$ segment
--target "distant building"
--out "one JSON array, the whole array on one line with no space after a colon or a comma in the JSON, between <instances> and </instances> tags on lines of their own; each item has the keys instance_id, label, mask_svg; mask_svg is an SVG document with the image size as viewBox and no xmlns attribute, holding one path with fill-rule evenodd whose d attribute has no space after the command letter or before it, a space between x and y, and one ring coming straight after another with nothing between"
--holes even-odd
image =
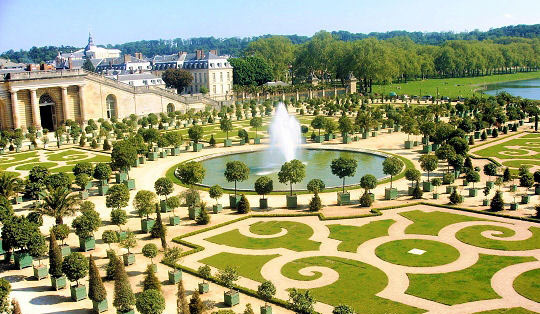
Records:
<instances>
[{"instance_id":1,"label":"distant building","mask_svg":"<svg viewBox=\"0 0 540 314\"><path fill-rule=\"evenodd\" d=\"M162 77L157 77L152 74L148 72L146 73L122 74L112 75L108 75L105 77L117 80L119 82L127 84L133 86L153 86L163 88L165 88L165 84L161 78Z\"/></svg>"},{"instance_id":2,"label":"distant building","mask_svg":"<svg viewBox=\"0 0 540 314\"><path fill-rule=\"evenodd\" d=\"M194 53L189 53L181 52L177 54L169 55L158 55L148 59L151 63L152 68L155 74L160 75L164 71L171 68L173 69L180 68L188 71L192 74L194 78L191 85L185 88L183 93L188 94L194 94L201 93L201 88L205 86L208 91L207 96L217 100L226 100L231 98L233 94L232 90L233 82L233 66L228 62L229 55L219 56L216 50L210 50L207 54L202 50L198 50Z\"/></svg>"},{"instance_id":3,"label":"distant building","mask_svg":"<svg viewBox=\"0 0 540 314\"><path fill-rule=\"evenodd\" d=\"M121 54L121 51L117 49L109 49L96 46L93 41L91 34L89 34L88 44L85 48L72 52L62 53L58 53L57 57L55 58L54 63L57 69L72 69L81 68L84 62L84 58L89 58L94 66L95 68L105 59L112 59L119 58Z\"/></svg>"},{"instance_id":4,"label":"distant building","mask_svg":"<svg viewBox=\"0 0 540 314\"><path fill-rule=\"evenodd\" d=\"M123 57L113 58L107 58L102 60L95 68L95 72L101 73L105 71L112 70L120 71L130 73L149 71L152 69L150 61L143 59L142 54L136 52L136 56L134 57L130 55L124 55Z\"/></svg>"}]
</instances>

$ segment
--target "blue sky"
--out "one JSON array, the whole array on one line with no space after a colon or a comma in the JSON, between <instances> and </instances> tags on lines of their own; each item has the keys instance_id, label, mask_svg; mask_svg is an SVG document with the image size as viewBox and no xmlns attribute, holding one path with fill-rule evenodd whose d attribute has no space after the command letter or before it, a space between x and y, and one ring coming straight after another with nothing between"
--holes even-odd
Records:
<instances>
[{"instance_id":1,"label":"blue sky","mask_svg":"<svg viewBox=\"0 0 540 314\"><path fill-rule=\"evenodd\" d=\"M168 0L95 1L77 0L0 0L0 53L9 49L27 49L33 46L56 45L71 45L81 47L86 44L88 31L92 31L96 44L113 44L146 39L165 39L207 36L222 37L243 37L267 34L289 34L310 35L322 29L330 31L337 30L366 33L374 31L406 30L411 31L461 31L478 29L483 30L508 25L540 23L540 0L378 0L374 1L356 0L312 0L308 1L286 0L263 1L259 0L204 0L200 1Z\"/></svg>"}]
</instances>

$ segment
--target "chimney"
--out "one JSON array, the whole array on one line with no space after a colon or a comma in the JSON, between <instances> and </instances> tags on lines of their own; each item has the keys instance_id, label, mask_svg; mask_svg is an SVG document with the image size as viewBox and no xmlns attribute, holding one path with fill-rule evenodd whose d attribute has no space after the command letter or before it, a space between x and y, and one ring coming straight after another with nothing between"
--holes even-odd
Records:
<instances>
[{"instance_id":1,"label":"chimney","mask_svg":"<svg viewBox=\"0 0 540 314\"><path fill-rule=\"evenodd\" d=\"M138 52L135 53L135 58L140 59L142 60L143 58L142 53Z\"/></svg>"},{"instance_id":2,"label":"chimney","mask_svg":"<svg viewBox=\"0 0 540 314\"><path fill-rule=\"evenodd\" d=\"M130 62L131 60L131 55L127 54L125 54L124 57L124 63Z\"/></svg>"},{"instance_id":3,"label":"chimney","mask_svg":"<svg viewBox=\"0 0 540 314\"><path fill-rule=\"evenodd\" d=\"M217 51L215 48L214 50L210 50L210 53L217 56L218 54L217 55Z\"/></svg>"},{"instance_id":4,"label":"chimney","mask_svg":"<svg viewBox=\"0 0 540 314\"><path fill-rule=\"evenodd\" d=\"M203 50L196 50L196 59L199 60L203 58L204 54Z\"/></svg>"},{"instance_id":5,"label":"chimney","mask_svg":"<svg viewBox=\"0 0 540 314\"><path fill-rule=\"evenodd\" d=\"M73 64L71 56L69 57L68 58L68 68L71 69L73 68Z\"/></svg>"}]
</instances>

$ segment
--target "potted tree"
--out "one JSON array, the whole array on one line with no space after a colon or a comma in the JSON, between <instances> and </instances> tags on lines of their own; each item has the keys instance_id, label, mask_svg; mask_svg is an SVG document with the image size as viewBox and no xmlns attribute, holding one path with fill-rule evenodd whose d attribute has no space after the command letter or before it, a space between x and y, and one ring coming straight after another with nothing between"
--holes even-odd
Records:
<instances>
[{"instance_id":1,"label":"potted tree","mask_svg":"<svg viewBox=\"0 0 540 314\"><path fill-rule=\"evenodd\" d=\"M142 251L143 256L150 259L151 261L151 266L155 274L156 271L157 273L157 265L153 263L153 258L155 258L156 257L158 253L158 249L156 245L152 243L148 243L143 246Z\"/></svg>"},{"instance_id":2,"label":"potted tree","mask_svg":"<svg viewBox=\"0 0 540 314\"><path fill-rule=\"evenodd\" d=\"M94 173L93 175L96 180L99 180L99 195L104 196L106 195L109 188L108 181L110 176L112 172L111 168L109 164L103 163L98 163L94 169Z\"/></svg>"},{"instance_id":3,"label":"potted tree","mask_svg":"<svg viewBox=\"0 0 540 314\"><path fill-rule=\"evenodd\" d=\"M135 180L129 178L129 171L133 165L137 163L138 158L138 154L137 147L131 140L122 140L117 142L113 145L113 149L111 153L111 164L112 168L120 170L116 175L116 183L121 184L125 184L129 190L135 189Z\"/></svg>"},{"instance_id":4,"label":"potted tree","mask_svg":"<svg viewBox=\"0 0 540 314\"><path fill-rule=\"evenodd\" d=\"M193 190L193 185L202 182L206 174L206 170L200 162L191 161L182 164L175 170L175 174L177 178L179 178L181 182L190 186L189 190ZM188 207L190 214L190 219L194 219L199 210L195 209L199 202L198 200L195 202L189 202ZM186 203L188 203L188 199L186 197Z\"/></svg>"},{"instance_id":5,"label":"potted tree","mask_svg":"<svg viewBox=\"0 0 540 314\"><path fill-rule=\"evenodd\" d=\"M224 141L224 147L231 147L232 145L232 140L229 139L228 134L233 129L232 122L227 116L224 116L220 121L220 127L221 131L226 132L226 138Z\"/></svg>"},{"instance_id":6,"label":"potted tree","mask_svg":"<svg viewBox=\"0 0 540 314\"><path fill-rule=\"evenodd\" d=\"M534 179L533 175L529 172L528 168L525 168L521 171L519 180L520 182L520 186L525 188L525 192L522 196L521 200L521 204L528 204L530 201L530 197L528 194L528 190L532 187L534 183Z\"/></svg>"},{"instance_id":7,"label":"potted tree","mask_svg":"<svg viewBox=\"0 0 540 314\"><path fill-rule=\"evenodd\" d=\"M234 196L230 195L229 196L230 209L236 208L238 203L240 199L240 195L237 195L237 182L240 181L240 182L245 181L248 177L250 171L246 164L240 161L230 161L232 162L227 162L226 167L224 174L225 177L228 182L234 182L235 187L234 190L235 191Z\"/></svg>"},{"instance_id":8,"label":"potted tree","mask_svg":"<svg viewBox=\"0 0 540 314\"><path fill-rule=\"evenodd\" d=\"M205 281L210 279L211 277L211 270L209 266L205 265L198 268L198 274L202 279L203 277L203 282L198 284L198 292L201 294L205 293L209 291L209 284Z\"/></svg>"},{"instance_id":9,"label":"potted tree","mask_svg":"<svg viewBox=\"0 0 540 314\"><path fill-rule=\"evenodd\" d=\"M136 299L136 308L139 313L156 314L161 314L165 309L165 299L160 291L155 289L147 289L142 292L137 294Z\"/></svg>"},{"instance_id":10,"label":"potted tree","mask_svg":"<svg viewBox=\"0 0 540 314\"><path fill-rule=\"evenodd\" d=\"M169 216L169 221L170 225L174 226L179 224L180 222L180 217L175 214L175 209L180 207L181 203L180 201L180 197L176 196L172 196L167 199L167 204L168 208L172 209L173 214L171 215L173 216Z\"/></svg>"},{"instance_id":11,"label":"potted tree","mask_svg":"<svg viewBox=\"0 0 540 314\"><path fill-rule=\"evenodd\" d=\"M218 200L223 194L223 190L220 185L217 185L217 184L209 188L209 196L217 202L215 203L217 204L213 205L213 213L215 214L219 213L222 209L222 205L220 204Z\"/></svg>"},{"instance_id":12,"label":"potted tree","mask_svg":"<svg viewBox=\"0 0 540 314\"><path fill-rule=\"evenodd\" d=\"M202 139L204 131L202 127L198 125L194 125L188 130L188 134L189 138L193 141L193 150L194 152L198 152L202 150L203 146L199 141Z\"/></svg>"},{"instance_id":13,"label":"potted tree","mask_svg":"<svg viewBox=\"0 0 540 314\"><path fill-rule=\"evenodd\" d=\"M106 244L107 244L109 248L107 251L112 251L111 244L120 242L119 238L118 233L112 230L104 230L102 234L102 241Z\"/></svg>"},{"instance_id":14,"label":"potted tree","mask_svg":"<svg viewBox=\"0 0 540 314\"><path fill-rule=\"evenodd\" d=\"M422 170L426 171L428 175L427 181L423 181L422 186L423 184L423 191L426 192L430 192L433 190L433 186L430 180L430 172L431 172L437 169L438 165L438 159L436 155L432 154L426 154L421 156L419 160Z\"/></svg>"},{"instance_id":15,"label":"potted tree","mask_svg":"<svg viewBox=\"0 0 540 314\"><path fill-rule=\"evenodd\" d=\"M434 185L435 191L433 194L433 199L439 199L438 187L442 184L442 180L439 178L434 178L430 180L433 187Z\"/></svg>"},{"instance_id":16,"label":"potted tree","mask_svg":"<svg viewBox=\"0 0 540 314\"><path fill-rule=\"evenodd\" d=\"M261 139L258 136L258 129L263 126L262 125L263 122L261 117L253 117L250 121L250 126L254 128L255 128L255 133L254 144L260 144Z\"/></svg>"},{"instance_id":17,"label":"potted tree","mask_svg":"<svg viewBox=\"0 0 540 314\"><path fill-rule=\"evenodd\" d=\"M172 131L174 132L169 132L165 134L165 136L170 144L173 148L171 148L171 155L174 156L178 156L180 153L180 148L182 144L183 140L181 133L182 132L176 131Z\"/></svg>"},{"instance_id":18,"label":"potted tree","mask_svg":"<svg viewBox=\"0 0 540 314\"><path fill-rule=\"evenodd\" d=\"M128 220L127 213L125 210L121 209L113 209L111 212L111 223L117 226L119 230L116 232L118 240L123 240L126 236L126 232L122 231L122 226L126 224Z\"/></svg>"},{"instance_id":19,"label":"potted tree","mask_svg":"<svg viewBox=\"0 0 540 314\"><path fill-rule=\"evenodd\" d=\"M485 197L485 199L483 201L483 206L487 206L489 205L489 201L488 196L490 192L491 188L490 187L486 185L486 186L483 191L483 193Z\"/></svg>"},{"instance_id":20,"label":"potted tree","mask_svg":"<svg viewBox=\"0 0 540 314\"><path fill-rule=\"evenodd\" d=\"M117 309L117 313L124 314L134 314L133 306L134 306L136 301L126 272L123 264L117 258L115 267L114 278L115 281L114 286L114 297L113 306Z\"/></svg>"},{"instance_id":21,"label":"potted tree","mask_svg":"<svg viewBox=\"0 0 540 314\"><path fill-rule=\"evenodd\" d=\"M325 118L324 128L326 133L325 134L325 140L327 141L332 140L336 137L335 136L333 132L336 130L337 126L334 120L329 118Z\"/></svg>"},{"instance_id":22,"label":"potted tree","mask_svg":"<svg viewBox=\"0 0 540 314\"><path fill-rule=\"evenodd\" d=\"M188 208L188 215L189 219L195 219L199 214L201 210L200 206L199 208L200 202L200 196L199 191L192 188L191 188L187 190L183 192L182 191L181 197L185 200L185 204Z\"/></svg>"},{"instance_id":23,"label":"potted tree","mask_svg":"<svg viewBox=\"0 0 540 314\"><path fill-rule=\"evenodd\" d=\"M489 189L493 188L494 184L495 183L491 180L492 176L496 176L498 168L496 164L490 162L489 164L484 165L483 170L484 174L488 176L489 178L490 179L486 182L486 186L490 188Z\"/></svg>"},{"instance_id":24,"label":"potted tree","mask_svg":"<svg viewBox=\"0 0 540 314\"><path fill-rule=\"evenodd\" d=\"M535 183L535 195L540 195L540 170L536 170L533 176Z\"/></svg>"},{"instance_id":25,"label":"potted tree","mask_svg":"<svg viewBox=\"0 0 540 314\"><path fill-rule=\"evenodd\" d=\"M338 129L340 130L342 137L342 142L343 144L347 144L352 142L352 140L350 136L350 133L354 131L354 126L348 116L344 115L338 119Z\"/></svg>"},{"instance_id":26,"label":"potted tree","mask_svg":"<svg viewBox=\"0 0 540 314\"><path fill-rule=\"evenodd\" d=\"M331 164L331 169L332 173L338 177L343 180L342 187L342 192L338 194L338 200L337 198L338 205L350 205L350 192L345 193L344 187L345 185L345 178L354 176L356 171L357 166L357 162L354 158L340 157L333 160Z\"/></svg>"},{"instance_id":27,"label":"potted tree","mask_svg":"<svg viewBox=\"0 0 540 314\"><path fill-rule=\"evenodd\" d=\"M284 163L278 173L278 179L280 183L289 183L290 187L290 195L287 195L287 208L297 208L297 195L293 195L293 189L292 187L294 183L298 183L302 181L305 177L305 165L300 161L296 159Z\"/></svg>"},{"instance_id":28,"label":"potted tree","mask_svg":"<svg viewBox=\"0 0 540 314\"><path fill-rule=\"evenodd\" d=\"M87 209L82 211L82 214L74 219L71 226L75 229L75 233L79 238L80 249L86 252L95 248L95 239L93 233L98 230L101 225L101 220L99 214L93 209Z\"/></svg>"},{"instance_id":29,"label":"potted tree","mask_svg":"<svg viewBox=\"0 0 540 314\"><path fill-rule=\"evenodd\" d=\"M254 188L255 190L258 195L262 195L262 197L259 201L259 208L262 209L267 209L268 207L268 199L264 197L266 196L264 195L270 194L273 190L273 180L266 176L261 176L256 180L254 184Z\"/></svg>"},{"instance_id":30,"label":"potted tree","mask_svg":"<svg viewBox=\"0 0 540 314\"><path fill-rule=\"evenodd\" d=\"M62 270L70 281L75 281L77 285L72 285L70 288L71 293L71 297L73 301L79 301L86 298L87 296L86 286L79 283L79 280L85 277L88 273L88 261L85 256L78 252L73 252L63 260L62 265Z\"/></svg>"},{"instance_id":31,"label":"potted tree","mask_svg":"<svg viewBox=\"0 0 540 314\"><path fill-rule=\"evenodd\" d=\"M228 266L224 269L220 270L217 277L218 281L224 286L230 290L224 292L224 302L226 305L231 307L235 305L239 304L239 292L233 289L235 280L236 282L239 278L237 269L231 266Z\"/></svg>"},{"instance_id":32,"label":"potted tree","mask_svg":"<svg viewBox=\"0 0 540 314\"><path fill-rule=\"evenodd\" d=\"M393 176L399 174L403 168L404 164L399 158L393 156L386 158L383 162L383 172L388 175L390 175L390 184L391 182L390 188L385 188L385 200L391 200L396 198L398 194L397 189L392 187Z\"/></svg>"},{"instance_id":33,"label":"potted tree","mask_svg":"<svg viewBox=\"0 0 540 314\"><path fill-rule=\"evenodd\" d=\"M100 313L108 310L108 306L107 299L107 293L103 284L101 276L98 269L92 256L90 256L89 261L89 289L88 296L91 301L92 299L93 309L94 313Z\"/></svg>"},{"instance_id":34,"label":"potted tree","mask_svg":"<svg viewBox=\"0 0 540 314\"><path fill-rule=\"evenodd\" d=\"M260 310L261 314L272 314L272 310L271 306L266 302L268 302L273 298L276 293L276 289L274 285L271 281L265 281L260 285L258 286L257 293L258 296L265 301L265 305L260 307Z\"/></svg>"},{"instance_id":35,"label":"potted tree","mask_svg":"<svg viewBox=\"0 0 540 314\"><path fill-rule=\"evenodd\" d=\"M167 202L168 195L170 195L173 191L173 184L172 180L166 177L162 177L155 181L154 186L155 191L158 196L165 196L165 200L160 200L160 204L161 212L164 213L169 212L171 209L168 207Z\"/></svg>"},{"instance_id":36,"label":"potted tree","mask_svg":"<svg viewBox=\"0 0 540 314\"><path fill-rule=\"evenodd\" d=\"M87 188L89 184L91 182L90 178L87 174L83 173L76 176L75 177L75 183L79 186L81 190L79 193L80 198L83 200L87 199L89 197L89 193Z\"/></svg>"},{"instance_id":37,"label":"potted tree","mask_svg":"<svg viewBox=\"0 0 540 314\"><path fill-rule=\"evenodd\" d=\"M54 233L50 233L49 250L49 273L51 276L51 283L52 287L56 290L62 289L66 287L66 278L63 274L62 269L62 264L63 260L61 252L55 237Z\"/></svg>"},{"instance_id":38,"label":"potted tree","mask_svg":"<svg viewBox=\"0 0 540 314\"><path fill-rule=\"evenodd\" d=\"M471 189L469 189L469 196L472 197L476 197L477 195L477 190L474 185L475 185L475 183L480 181L480 176L478 172L472 169L468 171L466 175L466 179L467 181L472 183L473 185Z\"/></svg>"},{"instance_id":39,"label":"potted tree","mask_svg":"<svg viewBox=\"0 0 540 314\"><path fill-rule=\"evenodd\" d=\"M54 234L56 239L61 241L62 243L60 246L61 254L63 258L71 253L71 249L69 245L65 244L65 240L68 236L70 232L70 230L68 226L64 224L58 224L52 227L50 232Z\"/></svg>"},{"instance_id":40,"label":"potted tree","mask_svg":"<svg viewBox=\"0 0 540 314\"><path fill-rule=\"evenodd\" d=\"M108 191L106 197L106 207L111 208L114 210L120 210L128 205L129 200L130 196L129 191L126 185L122 184L114 184Z\"/></svg>"},{"instance_id":41,"label":"potted tree","mask_svg":"<svg viewBox=\"0 0 540 314\"><path fill-rule=\"evenodd\" d=\"M121 241L120 242L121 247L127 249L127 254L126 252L123 256L123 261L125 266L127 266L131 265L135 263L135 254L131 253L131 249L135 248L137 244L137 240L134 233L132 232L128 229L127 233L126 238Z\"/></svg>"},{"instance_id":42,"label":"potted tree","mask_svg":"<svg viewBox=\"0 0 540 314\"><path fill-rule=\"evenodd\" d=\"M29 221L26 217L18 216L11 216L11 217L4 219L2 229L2 245L4 250L7 251L6 260L11 260L11 255L14 251L14 259L16 268L21 269L32 266L33 259L30 253L36 243L40 243L38 238L41 234L37 225Z\"/></svg>"},{"instance_id":43,"label":"potted tree","mask_svg":"<svg viewBox=\"0 0 540 314\"><path fill-rule=\"evenodd\" d=\"M141 219L141 230L146 233L150 232L155 223L155 219L152 219L148 216L155 211L156 198L156 194L153 192L145 190L139 190L135 196L133 201L133 205L137 211L139 216ZM147 219L143 219L144 216Z\"/></svg>"},{"instance_id":44,"label":"potted tree","mask_svg":"<svg viewBox=\"0 0 540 314\"><path fill-rule=\"evenodd\" d=\"M164 253L163 262L167 265L171 266L173 269L168 271L168 278L170 284L177 284L182 278L182 270L175 267L176 264L180 259L182 255L182 247L174 247L172 248L166 249Z\"/></svg>"},{"instance_id":45,"label":"potted tree","mask_svg":"<svg viewBox=\"0 0 540 314\"><path fill-rule=\"evenodd\" d=\"M311 125L314 129L318 130L318 134L315 138L315 142L317 143L321 143L324 141L325 137L320 135L322 129L324 128L326 122L326 118L323 116L317 116L311 121Z\"/></svg>"}]
</instances>

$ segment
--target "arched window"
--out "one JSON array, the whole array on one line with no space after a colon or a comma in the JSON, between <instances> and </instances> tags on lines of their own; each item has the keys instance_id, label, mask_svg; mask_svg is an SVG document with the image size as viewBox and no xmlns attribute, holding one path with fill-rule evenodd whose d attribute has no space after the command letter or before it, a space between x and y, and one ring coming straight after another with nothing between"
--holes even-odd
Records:
<instances>
[{"instance_id":1,"label":"arched window","mask_svg":"<svg viewBox=\"0 0 540 314\"><path fill-rule=\"evenodd\" d=\"M175 111L175 107L174 104L170 103L167 106L167 113L170 113Z\"/></svg>"},{"instance_id":2,"label":"arched window","mask_svg":"<svg viewBox=\"0 0 540 314\"><path fill-rule=\"evenodd\" d=\"M49 94L45 94L41 96L39 100L39 104L46 105L50 104L54 105L54 102Z\"/></svg>"},{"instance_id":3,"label":"arched window","mask_svg":"<svg viewBox=\"0 0 540 314\"><path fill-rule=\"evenodd\" d=\"M117 107L115 95L109 94L106 99L107 113L107 118L110 119L114 117L117 117Z\"/></svg>"}]
</instances>

